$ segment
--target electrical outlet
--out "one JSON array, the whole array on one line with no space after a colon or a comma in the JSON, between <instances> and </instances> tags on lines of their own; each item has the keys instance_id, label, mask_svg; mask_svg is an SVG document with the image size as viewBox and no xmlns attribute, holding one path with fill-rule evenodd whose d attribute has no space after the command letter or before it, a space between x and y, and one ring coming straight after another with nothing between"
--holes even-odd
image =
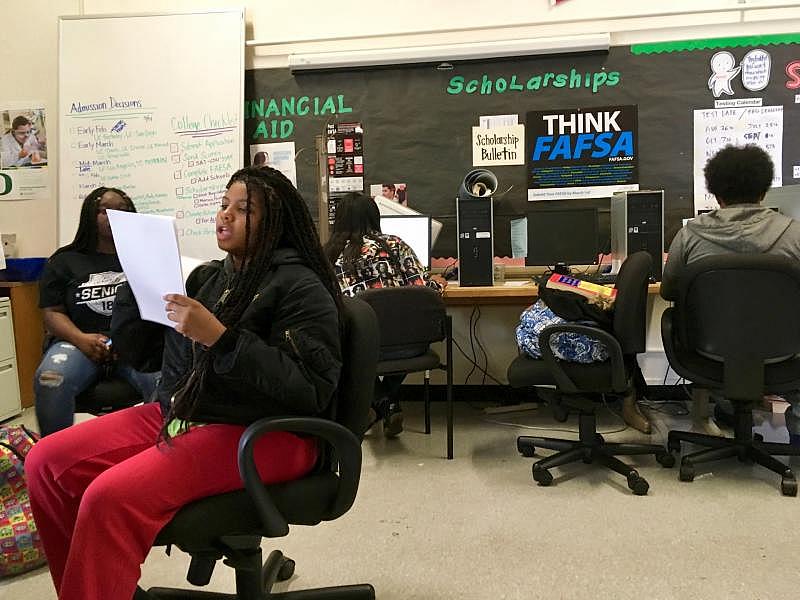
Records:
<instances>
[{"instance_id":1,"label":"electrical outlet","mask_svg":"<svg viewBox=\"0 0 800 600\"><path fill-rule=\"evenodd\" d=\"M17 254L16 233L2 233L0 236L0 241L2 242L3 250L5 257L10 258L18 258Z\"/></svg>"}]
</instances>

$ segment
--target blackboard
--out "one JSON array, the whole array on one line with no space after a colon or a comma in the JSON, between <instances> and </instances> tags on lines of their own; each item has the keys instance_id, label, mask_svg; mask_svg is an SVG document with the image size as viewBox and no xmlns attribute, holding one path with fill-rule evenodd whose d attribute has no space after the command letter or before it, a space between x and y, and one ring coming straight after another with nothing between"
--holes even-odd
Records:
<instances>
[{"instance_id":1,"label":"blackboard","mask_svg":"<svg viewBox=\"0 0 800 600\"><path fill-rule=\"evenodd\" d=\"M800 163L800 122L796 117L794 85L800 78L790 75L792 63L800 58L800 35L702 41L646 46L613 46L608 53L521 58L455 64L450 71L427 65L364 70L291 73L285 69L260 69L245 72L245 145L293 140L297 148L298 187L313 208L318 193L314 137L324 132L326 123L358 121L364 126L365 183L407 182L409 205L445 224L432 255L438 257L456 256L455 195L463 177L472 167L471 130L481 115L518 114L522 124L528 111L631 104L638 106L638 163L640 188L665 190L665 246L669 244L685 218L693 215L693 110L715 108L715 98L708 86L711 57L721 49L731 52L738 64L748 51L763 47L771 56L771 74L765 90L747 91L739 78L732 81L733 96L723 95L721 99L760 98L763 106L783 106L784 117L782 174L784 185L793 183L793 166ZM495 198L495 255L510 256L509 219L545 204L595 206L607 211L609 199L568 200L528 203L525 166L501 166L490 169L498 176L500 193ZM493 82L491 93L448 93L459 87L452 78ZM541 84L546 73L563 74L579 86L554 87L552 75L546 88ZM497 80L513 81L524 87L497 92ZM541 76L539 89L527 89L530 79ZM607 227L607 213L601 212L601 228Z\"/></svg>"}]
</instances>

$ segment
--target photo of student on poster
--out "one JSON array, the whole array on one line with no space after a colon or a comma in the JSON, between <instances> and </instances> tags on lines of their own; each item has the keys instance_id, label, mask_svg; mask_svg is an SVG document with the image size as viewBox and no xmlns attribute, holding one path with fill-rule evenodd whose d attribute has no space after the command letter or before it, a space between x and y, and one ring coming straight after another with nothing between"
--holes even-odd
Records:
<instances>
[{"instance_id":1,"label":"photo of student on poster","mask_svg":"<svg viewBox=\"0 0 800 600\"><path fill-rule=\"evenodd\" d=\"M47 169L48 162L47 145L47 133L45 111L40 103L15 103L10 106L0 107L0 200L26 200L47 198L49 175Z\"/></svg>"}]
</instances>

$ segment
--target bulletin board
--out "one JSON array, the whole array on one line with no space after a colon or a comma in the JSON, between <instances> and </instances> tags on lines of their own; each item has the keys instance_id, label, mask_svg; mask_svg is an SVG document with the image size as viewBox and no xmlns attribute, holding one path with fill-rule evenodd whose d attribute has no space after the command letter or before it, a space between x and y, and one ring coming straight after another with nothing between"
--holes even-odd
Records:
<instances>
[{"instance_id":1,"label":"bulletin board","mask_svg":"<svg viewBox=\"0 0 800 600\"><path fill-rule=\"evenodd\" d=\"M453 64L451 69L430 65L340 71L290 72L286 69L248 70L245 77L245 145L294 141L298 187L313 209L317 196L317 166L313 140L332 122L361 122L363 129L364 186L386 182L405 182L408 205L445 224L432 253L436 257L456 256L455 195L465 174L473 168L472 128L487 115L517 115L521 125L529 113L597 107L632 106L636 108L636 176L639 188L665 190L665 247L686 219L705 199L701 168L708 156L727 143L758 143L778 161L775 184L800 184L800 34L792 34L612 47L608 53L521 58ZM538 205L595 206L607 212L608 198L528 201L529 173L526 164L489 166L500 182L495 201L495 255L510 256L509 221Z\"/></svg>"}]
</instances>

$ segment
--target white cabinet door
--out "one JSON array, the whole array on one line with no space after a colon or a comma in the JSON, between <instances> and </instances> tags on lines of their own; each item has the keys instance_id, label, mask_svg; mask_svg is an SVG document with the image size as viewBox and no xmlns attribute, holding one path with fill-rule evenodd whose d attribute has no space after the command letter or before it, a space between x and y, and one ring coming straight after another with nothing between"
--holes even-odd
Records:
<instances>
[{"instance_id":1,"label":"white cabinet door","mask_svg":"<svg viewBox=\"0 0 800 600\"><path fill-rule=\"evenodd\" d=\"M12 359L0 362L0 421L1 421L21 413L21 404L16 361Z\"/></svg>"},{"instance_id":2,"label":"white cabinet door","mask_svg":"<svg viewBox=\"0 0 800 600\"><path fill-rule=\"evenodd\" d=\"M0 298L0 361L3 361L15 358L15 352L13 325L10 302L7 298Z\"/></svg>"}]
</instances>

